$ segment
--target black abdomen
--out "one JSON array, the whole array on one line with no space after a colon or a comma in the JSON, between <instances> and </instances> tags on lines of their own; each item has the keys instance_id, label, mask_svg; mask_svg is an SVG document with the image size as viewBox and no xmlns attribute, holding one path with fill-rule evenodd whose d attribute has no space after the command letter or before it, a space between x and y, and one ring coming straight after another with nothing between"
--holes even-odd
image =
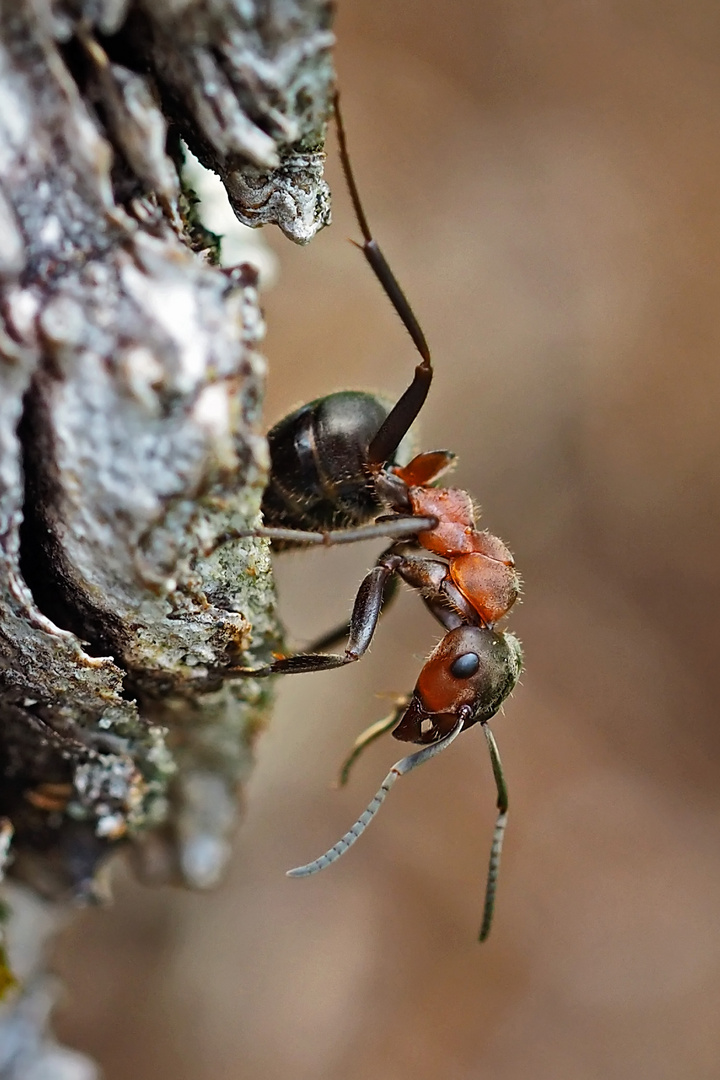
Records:
<instances>
[{"instance_id":1,"label":"black abdomen","mask_svg":"<svg viewBox=\"0 0 720 1080\"><path fill-rule=\"evenodd\" d=\"M366 392L342 391L308 403L280 421L268 434L271 463L270 479L263 497L262 508L265 525L291 528L323 530L361 524L380 513L381 506L366 467L368 447L390 409L376 397Z\"/></svg>"}]
</instances>

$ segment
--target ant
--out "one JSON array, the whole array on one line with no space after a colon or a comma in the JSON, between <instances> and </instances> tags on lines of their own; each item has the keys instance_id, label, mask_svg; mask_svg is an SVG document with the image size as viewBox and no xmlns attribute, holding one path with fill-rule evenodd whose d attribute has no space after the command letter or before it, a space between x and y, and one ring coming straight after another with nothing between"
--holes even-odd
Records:
<instances>
[{"instance_id":1,"label":"ant","mask_svg":"<svg viewBox=\"0 0 720 1080\"><path fill-rule=\"evenodd\" d=\"M498 816L493 837L479 941L484 941L490 932L508 804L507 788L495 739L487 724L516 685L522 666L521 648L516 636L494 629L518 598L519 580L511 553L500 539L476 528L476 512L469 494L459 489L432 486L454 463L455 455L445 450L417 454L407 465L398 461L400 445L424 405L434 373L428 344L412 309L369 228L351 166L337 93L334 100L340 158L363 241L357 244L403 322L421 358L410 384L392 408L370 393L344 391L310 402L279 422L268 434L271 463L270 479L261 504L266 525L254 529L229 531L218 537L213 547L239 537L265 537L277 547L318 544L334 545L385 536L392 541L359 586L349 622L316 642L307 652L281 657L263 668L229 668L231 674L258 677L329 670L355 662L367 651L383 609L400 579L416 590L446 633L423 666L413 693L400 699L390 716L361 734L340 773L343 784L355 759L368 744L390 729L395 739L423 746L395 764L362 816L334 846L313 862L288 872L291 877L305 877L329 866L356 841L373 818L396 779L448 747L462 732L479 722L487 739L497 791ZM342 654L320 651L348 638Z\"/></svg>"}]
</instances>

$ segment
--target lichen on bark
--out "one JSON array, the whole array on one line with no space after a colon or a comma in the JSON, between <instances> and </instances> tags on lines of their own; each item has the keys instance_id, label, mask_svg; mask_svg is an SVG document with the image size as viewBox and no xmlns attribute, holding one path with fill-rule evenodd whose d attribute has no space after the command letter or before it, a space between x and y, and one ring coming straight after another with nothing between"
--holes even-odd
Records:
<instances>
[{"instance_id":1,"label":"lichen on bark","mask_svg":"<svg viewBox=\"0 0 720 1080\"><path fill-rule=\"evenodd\" d=\"M256 270L248 265L221 270L191 212L181 184L181 137L224 181L237 216L253 224L274 222L301 243L329 220L322 147L332 88L330 6L325 0L152 2L18 0L0 7L0 511L0 819L3 824L2 868L14 882L7 942L22 988L8 994L0 1018L0 1064L0 1077L15 1077L58 1049L44 1032L46 982L41 960L18 944L12 925L35 917L55 928L67 906L102 895L101 868L118 845L127 847L145 878L203 887L216 883L226 860L239 786L251 766L253 739L267 712L267 691L256 682L223 677L252 641L255 656L268 655L279 640L267 548L250 540L208 553L217 534L254 521L268 469L261 414L265 368Z\"/></svg>"}]
</instances>

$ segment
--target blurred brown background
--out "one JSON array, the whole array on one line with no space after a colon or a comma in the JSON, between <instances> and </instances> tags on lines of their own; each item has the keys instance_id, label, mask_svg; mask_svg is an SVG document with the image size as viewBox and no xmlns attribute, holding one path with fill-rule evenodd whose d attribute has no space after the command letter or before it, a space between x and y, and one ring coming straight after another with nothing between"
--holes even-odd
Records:
<instances>
[{"instance_id":1,"label":"blurred brown background","mask_svg":"<svg viewBox=\"0 0 720 1080\"><path fill-rule=\"evenodd\" d=\"M354 735L387 709L379 694L410 689L438 630L409 593L382 623L372 655L352 670L282 681L276 720L262 741L229 881L212 897L147 891L120 875L115 910L87 912L64 939L57 961L69 993L58 1020L64 1039L99 1056L109 1080L340 1080L468 1080L490 1075L496 1080L709 1080L720 1075L720 733L717 722L720 271L720 10L714 2L348 0L339 10L337 59L354 162L373 226L418 312L435 353L437 377L422 422L424 447L450 446L461 455L457 479L483 504L483 523L511 544L526 581L525 602L509 620L527 650L525 681L494 724L510 785L511 813L494 932L486 947L475 944L494 812L493 786L484 741L477 730L399 786L371 830L340 865L308 882L288 881L282 871L321 853L355 818L401 748L389 739L366 754L346 792L331 792L328 782ZM282 282L268 298L269 424L300 401L346 386L401 391L416 361L406 337L360 256L344 240L357 234L333 151L329 168L336 195L335 226L304 251L270 237L281 258ZM353 551L287 555L277 563L282 603L297 642L342 618L373 553L367 546Z\"/></svg>"}]
</instances>

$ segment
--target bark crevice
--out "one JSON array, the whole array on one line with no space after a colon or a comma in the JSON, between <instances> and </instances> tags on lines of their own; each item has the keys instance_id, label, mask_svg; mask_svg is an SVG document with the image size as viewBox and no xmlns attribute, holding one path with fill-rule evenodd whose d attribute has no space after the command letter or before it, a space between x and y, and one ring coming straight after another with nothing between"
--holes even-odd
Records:
<instances>
[{"instance_id":1,"label":"bark crevice","mask_svg":"<svg viewBox=\"0 0 720 1080\"><path fill-rule=\"evenodd\" d=\"M251 766L253 741L267 711L267 687L222 676L252 643L255 656L269 655L279 640L268 551L258 541L232 544L205 555L215 535L255 520L266 478L267 456L261 412L266 363L258 350L264 331L254 267L219 268L216 238L202 230L183 190L177 146L181 136L223 178L240 219L278 224L289 237L303 243L329 219L322 149L332 90L330 7L324 0L283 0L254 4L197 2L179 18L172 0L71 3L19 0L0 8L0 480L0 870L13 878L15 913L3 927L18 985L0 1006L0 1079L15 1078L60 1061L40 1008L34 1029L25 1022L47 987L41 954L22 945L13 925L22 917L40 920L59 925L68 906L104 895L102 868L115 849L126 847L143 879L206 888L218 881L227 860L239 789Z\"/></svg>"}]
</instances>

